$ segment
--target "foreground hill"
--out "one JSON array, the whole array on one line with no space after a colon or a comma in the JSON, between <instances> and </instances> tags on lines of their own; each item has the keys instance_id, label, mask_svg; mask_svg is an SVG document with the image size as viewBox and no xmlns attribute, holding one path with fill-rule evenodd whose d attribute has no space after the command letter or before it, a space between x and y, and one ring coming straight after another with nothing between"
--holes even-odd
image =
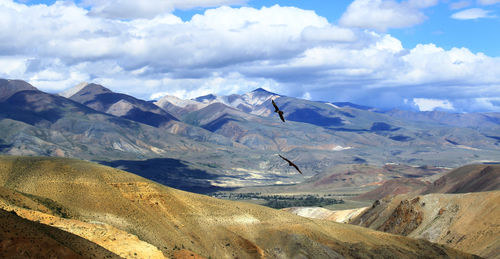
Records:
<instances>
[{"instance_id":1,"label":"foreground hill","mask_svg":"<svg viewBox=\"0 0 500 259\"><path fill-rule=\"evenodd\" d=\"M0 257L5 258L120 258L120 257L101 247L81 237L64 231L54 227L27 220L19 216L14 212L10 212L0 209Z\"/></svg>"},{"instance_id":2,"label":"foreground hill","mask_svg":"<svg viewBox=\"0 0 500 259\"><path fill-rule=\"evenodd\" d=\"M431 241L449 245L458 249L490 258L499 258L500 250L500 165L494 164L475 164L461 167L445 173L432 183L421 181L417 179L398 179L385 182L381 187L359 196L358 199L377 199L371 208L353 219L351 223L391 233L400 234L416 238L423 238ZM398 193L404 193L404 195L390 196Z\"/></svg>"},{"instance_id":3,"label":"foreground hill","mask_svg":"<svg viewBox=\"0 0 500 259\"><path fill-rule=\"evenodd\" d=\"M393 197L387 197L374 203L372 207L353 220L351 224L358 225L390 233L398 234L414 238L420 238L446 245L487 258L500 258L500 191L457 194L431 194L416 196L400 195Z\"/></svg>"},{"instance_id":4,"label":"foreground hill","mask_svg":"<svg viewBox=\"0 0 500 259\"><path fill-rule=\"evenodd\" d=\"M0 196L1 205L36 220L51 222L60 227L97 241L103 247L121 256L120 249L129 249L126 243L121 246L121 236L113 236L114 233L128 232L130 241L137 235L137 247L148 247L147 242L169 257L181 256L180 251L190 254L219 258L289 258L296 257L335 258L361 258L365 257L380 258L396 257L401 258L428 258L433 257L474 258L461 252L423 240L416 240L345 224L302 218L289 213L251 204L227 201L168 188L127 172L83 161L68 159L32 157L0 157L0 185L8 195ZM100 226L97 232L90 226ZM9 198L18 195L15 199Z\"/></svg>"}]
</instances>

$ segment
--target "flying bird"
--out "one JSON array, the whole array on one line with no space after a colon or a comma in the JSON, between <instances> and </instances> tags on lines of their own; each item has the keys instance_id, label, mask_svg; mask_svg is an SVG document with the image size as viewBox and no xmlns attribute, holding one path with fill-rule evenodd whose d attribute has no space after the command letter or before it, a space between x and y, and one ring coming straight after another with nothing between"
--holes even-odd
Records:
<instances>
[{"instance_id":1,"label":"flying bird","mask_svg":"<svg viewBox=\"0 0 500 259\"><path fill-rule=\"evenodd\" d=\"M293 166L301 175L302 173L301 171L298 167L298 166L286 158L278 154L280 157L289 163L289 166Z\"/></svg>"},{"instance_id":2,"label":"flying bird","mask_svg":"<svg viewBox=\"0 0 500 259\"><path fill-rule=\"evenodd\" d=\"M280 118L284 123L285 121L283 114L283 111L280 110L274 101L273 99L272 102L272 103L275 109L274 113L275 112L278 113Z\"/></svg>"}]
</instances>

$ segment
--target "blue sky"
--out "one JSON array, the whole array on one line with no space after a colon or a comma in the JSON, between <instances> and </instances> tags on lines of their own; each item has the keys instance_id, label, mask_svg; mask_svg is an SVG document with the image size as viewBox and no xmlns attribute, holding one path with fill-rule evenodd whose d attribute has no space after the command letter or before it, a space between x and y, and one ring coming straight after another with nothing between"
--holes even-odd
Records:
<instances>
[{"instance_id":1,"label":"blue sky","mask_svg":"<svg viewBox=\"0 0 500 259\"><path fill-rule=\"evenodd\" d=\"M285 0L281 1L245 0L87 0L73 2L0 0L0 15L5 18L0 27L0 77L24 79L42 90L56 93L83 81L98 82L116 91L125 92L144 99L157 98L169 93L185 99L209 93L222 95L245 92L260 87L287 95L326 101L349 101L386 109L395 108L428 110L439 109L460 112L487 111L500 111L500 0L357 0L313 1Z\"/></svg>"}]
</instances>

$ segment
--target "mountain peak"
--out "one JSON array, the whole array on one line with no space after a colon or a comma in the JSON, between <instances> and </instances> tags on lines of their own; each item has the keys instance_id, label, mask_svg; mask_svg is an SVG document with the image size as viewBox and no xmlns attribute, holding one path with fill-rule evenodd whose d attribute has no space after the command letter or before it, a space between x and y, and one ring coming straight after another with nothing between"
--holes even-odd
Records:
<instances>
[{"instance_id":1,"label":"mountain peak","mask_svg":"<svg viewBox=\"0 0 500 259\"><path fill-rule=\"evenodd\" d=\"M64 97L69 98L87 86L88 84L87 82L83 82L79 84L64 91L58 94L59 95Z\"/></svg>"},{"instance_id":2,"label":"mountain peak","mask_svg":"<svg viewBox=\"0 0 500 259\"><path fill-rule=\"evenodd\" d=\"M268 91L263 88L258 88L254 90L253 89L252 93L263 93L272 95L276 95L275 93Z\"/></svg>"},{"instance_id":3,"label":"mountain peak","mask_svg":"<svg viewBox=\"0 0 500 259\"><path fill-rule=\"evenodd\" d=\"M7 99L11 96L20 91L29 90L39 90L30 84L24 81L20 80L0 79L0 101L6 100Z\"/></svg>"},{"instance_id":4,"label":"mountain peak","mask_svg":"<svg viewBox=\"0 0 500 259\"><path fill-rule=\"evenodd\" d=\"M104 86L92 83L83 82L75 86L60 93L58 94L61 96L68 98L70 98L75 95L83 91L95 94L110 92L112 92L112 91L104 87Z\"/></svg>"}]
</instances>

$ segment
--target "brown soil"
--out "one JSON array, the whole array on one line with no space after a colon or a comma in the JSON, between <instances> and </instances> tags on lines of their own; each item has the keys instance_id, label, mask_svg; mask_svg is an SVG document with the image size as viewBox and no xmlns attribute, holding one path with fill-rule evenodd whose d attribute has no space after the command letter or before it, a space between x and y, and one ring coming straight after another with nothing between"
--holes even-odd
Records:
<instances>
[{"instance_id":1,"label":"brown soil","mask_svg":"<svg viewBox=\"0 0 500 259\"><path fill-rule=\"evenodd\" d=\"M44 215L52 214L67 217L69 221L59 220L71 224L77 221L85 224L109 226L127 233L158 248L168 257L179 257L179 250L188 250L203 257L222 258L370 258L416 258L449 257L474 258L462 252L423 240L417 240L349 225L328 221L303 218L286 212L251 204L221 200L205 196L172 189L123 171L79 160L57 158L17 157L0 157L0 185L28 197L44 197L31 199L35 203L27 206L26 210L45 210ZM99 231L94 230L90 229L80 231L83 235L88 232L95 237ZM112 249L111 242L102 242L103 247ZM11 206L17 206L16 201L3 200ZM102 230L105 237L112 239L107 233L113 233Z\"/></svg>"},{"instance_id":2,"label":"brown soil","mask_svg":"<svg viewBox=\"0 0 500 259\"><path fill-rule=\"evenodd\" d=\"M444 175L422 191L422 194L437 193L459 193L476 192L496 190L500 190L500 165L484 165L470 165L458 168Z\"/></svg>"},{"instance_id":3,"label":"brown soil","mask_svg":"<svg viewBox=\"0 0 500 259\"><path fill-rule=\"evenodd\" d=\"M483 192L460 194L431 194L414 197L407 195L400 195L379 200L368 210L353 220L352 224L363 226L392 233L396 233L415 238L422 238L434 242L447 245L461 250L488 258L500 258L500 191Z\"/></svg>"},{"instance_id":4,"label":"brown soil","mask_svg":"<svg viewBox=\"0 0 500 259\"><path fill-rule=\"evenodd\" d=\"M0 209L0 258L121 258L100 246L83 238L50 226L27 220L18 216L15 212L10 212Z\"/></svg>"},{"instance_id":5,"label":"brown soil","mask_svg":"<svg viewBox=\"0 0 500 259\"><path fill-rule=\"evenodd\" d=\"M384 182L381 186L376 189L358 196L354 199L363 200L376 200L384 198L385 196L412 193L417 194L431 183L417 179L407 178L399 178L397 179L392 179Z\"/></svg>"}]
</instances>

